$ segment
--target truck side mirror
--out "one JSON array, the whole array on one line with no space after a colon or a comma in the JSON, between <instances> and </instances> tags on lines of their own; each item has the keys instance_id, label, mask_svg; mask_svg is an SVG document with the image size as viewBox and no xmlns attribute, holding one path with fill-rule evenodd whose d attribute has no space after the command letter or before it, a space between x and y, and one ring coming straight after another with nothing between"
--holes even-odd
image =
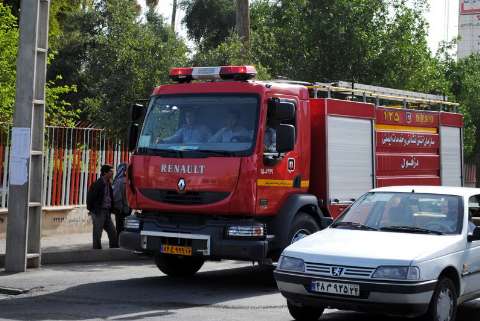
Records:
<instances>
[{"instance_id":1,"label":"truck side mirror","mask_svg":"<svg viewBox=\"0 0 480 321\"><path fill-rule=\"evenodd\" d=\"M471 242L480 240L480 227L478 226L476 226L473 232L468 234L467 239L468 242Z\"/></svg>"},{"instance_id":2,"label":"truck side mirror","mask_svg":"<svg viewBox=\"0 0 480 321\"><path fill-rule=\"evenodd\" d=\"M276 142L277 152L280 153L285 153L293 150L294 149L295 141L295 127L292 125L281 124L275 129L277 130L276 137Z\"/></svg>"},{"instance_id":3,"label":"truck side mirror","mask_svg":"<svg viewBox=\"0 0 480 321\"><path fill-rule=\"evenodd\" d=\"M130 114L130 118L131 122L137 123L142 122L145 115L145 110L146 110L144 105L136 103L131 106Z\"/></svg>"},{"instance_id":4,"label":"truck side mirror","mask_svg":"<svg viewBox=\"0 0 480 321\"><path fill-rule=\"evenodd\" d=\"M274 119L278 122L292 122L295 118L295 102L288 100L281 100L278 98L270 98L268 101L268 119Z\"/></svg>"},{"instance_id":5,"label":"truck side mirror","mask_svg":"<svg viewBox=\"0 0 480 321\"><path fill-rule=\"evenodd\" d=\"M145 112L146 110L144 105L140 104L133 104L130 109L130 123L128 133L128 147L130 152L134 150L136 146L138 139L139 134L141 125L145 116Z\"/></svg>"}]
</instances>

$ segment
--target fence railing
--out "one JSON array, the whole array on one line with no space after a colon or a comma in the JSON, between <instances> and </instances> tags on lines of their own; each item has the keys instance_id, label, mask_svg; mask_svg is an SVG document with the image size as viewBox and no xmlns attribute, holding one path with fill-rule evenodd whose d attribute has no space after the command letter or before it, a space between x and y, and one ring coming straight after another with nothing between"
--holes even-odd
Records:
<instances>
[{"instance_id":1,"label":"fence railing","mask_svg":"<svg viewBox=\"0 0 480 321\"><path fill-rule=\"evenodd\" d=\"M85 205L88 187L99 177L100 166L106 163L111 164L116 168L119 163L127 162L129 155L126 145L120 141L109 139L103 130L88 128L69 128L46 126L45 131L43 182L43 206L60 206ZM0 130L0 208L6 208L8 197L8 167L10 148L10 130Z\"/></svg>"}]
</instances>

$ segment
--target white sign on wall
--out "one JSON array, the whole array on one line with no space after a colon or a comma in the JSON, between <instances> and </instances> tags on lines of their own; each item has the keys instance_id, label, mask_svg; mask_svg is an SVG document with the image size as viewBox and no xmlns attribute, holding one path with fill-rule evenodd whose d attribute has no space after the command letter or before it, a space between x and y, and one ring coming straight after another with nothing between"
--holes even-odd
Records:
<instances>
[{"instance_id":1,"label":"white sign on wall","mask_svg":"<svg viewBox=\"0 0 480 321\"><path fill-rule=\"evenodd\" d=\"M460 0L460 14L462 15L475 14L480 13L480 0Z\"/></svg>"},{"instance_id":2,"label":"white sign on wall","mask_svg":"<svg viewBox=\"0 0 480 321\"><path fill-rule=\"evenodd\" d=\"M480 0L460 0L459 34L460 39L458 45L458 50L457 54L460 59L468 56L471 54L480 52Z\"/></svg>"}]
</instances>

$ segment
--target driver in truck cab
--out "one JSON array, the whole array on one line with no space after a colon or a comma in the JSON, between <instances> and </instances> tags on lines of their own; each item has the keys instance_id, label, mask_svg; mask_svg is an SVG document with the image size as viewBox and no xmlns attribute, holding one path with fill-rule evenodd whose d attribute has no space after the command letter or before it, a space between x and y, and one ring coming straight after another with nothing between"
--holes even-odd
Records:
<instances>
[{"instance_id":1,"label":"driver in truck cab","mask_svg":"<svg viewBox=\"0 0 480 321\"><path fill-rule=\"evenodd\" d=\"M209 142L237 142L250 141L253 134L239 124L240 116L239 112L233 110L228 112L225 119L225 127L222 128L215 134L209 139Z\"/></svg>"},{"instance_id":2,"label":"driver in truck cab","mask_svg":"<svg viewBox=\"0 0 480 321\"><path fill-rule=\"evenodd\" d=\"M197 116L194 110L189 110L185 112L185 123L182 127L177 130L175 134L169 137L159 140L160 143L195 143L206 142L211 135L210 130L205 126L196 124Z\"/></svg>"}]
</instances>

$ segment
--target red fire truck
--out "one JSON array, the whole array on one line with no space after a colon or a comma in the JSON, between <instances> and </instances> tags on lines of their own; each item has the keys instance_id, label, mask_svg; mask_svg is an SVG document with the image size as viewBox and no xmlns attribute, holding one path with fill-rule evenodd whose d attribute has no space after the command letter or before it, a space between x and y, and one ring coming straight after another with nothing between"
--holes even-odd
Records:
<instances>
[{"instance_id":1,"label":"red fire truck","mask_svg":"<svg viewBox=\"0 0 480 321\"><path fill-rule=\"evenodd\" d=\"M195 274L206 260L232 259L265 262L275 261L287 245L326 226L353 201L371 188L392 185L463 185L462 137L463 117L455 111L456 105L439 96L343 82L329 84L286 81L255 81L256 70L251 66L228 66L222 67L175 68L169 74L174 83L155 87L144 117L134 108L130 137L133 152L128 169L127 191L129 204L136 212L125 220L126 231L120 234L120 247L152 254L159 269L168 275L182 276Z\"/></svg>"}]
</instances>

